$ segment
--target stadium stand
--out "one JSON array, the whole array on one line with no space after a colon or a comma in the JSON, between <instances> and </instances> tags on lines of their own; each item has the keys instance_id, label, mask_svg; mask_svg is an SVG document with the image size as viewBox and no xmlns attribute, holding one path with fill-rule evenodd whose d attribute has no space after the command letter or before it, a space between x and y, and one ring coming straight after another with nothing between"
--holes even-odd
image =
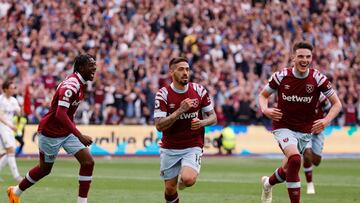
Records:
<instances>
[{"instance_id":1,"label":"stadium stand","mask_svg":"<svg viewBox=\"0 0 360 203\"><path fill-rule=\"evenodd\" d=\"M181 55L190 59L192 70L192 80L207 87L215 102L219 123L253 124L270 123L258 110L255 98L261 88L272 72L290 65L291 61L290 48L294 42L304 39L309 41L315 45L314 60L313 66L325 73L333 83L344 106L342 114L335 120L336 124L345 125L360 123L360 7L358 1L315 0L303 1L274 0L270 1L197 0L179 1L173 0L89 1L79 0L59 1L26 0L22 1L0 1L0 84L7 78L14 78L19 89L18 99L22 102L31 123L37 123L39 117L46 111L57 83L72 72L72 61L79 52L88 52L96 57L99 70L94 83L88 86L89 94L79 108L75 122L85 124L153 124L154 95L159 87L169 82L169 78L166 74L170 58Z\"/></svg>"}]
</instances>

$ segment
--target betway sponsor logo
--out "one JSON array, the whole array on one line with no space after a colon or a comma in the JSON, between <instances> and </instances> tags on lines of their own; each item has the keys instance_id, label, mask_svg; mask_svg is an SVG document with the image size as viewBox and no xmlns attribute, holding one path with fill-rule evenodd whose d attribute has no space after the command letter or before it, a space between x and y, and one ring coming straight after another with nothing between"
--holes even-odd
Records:
<instances>
[{"instance_id":1,"label":"betway sponsor logo","mask_svg":"<svg viewBox=\"0 0 360 203\"><path fill-rule=\"evenodd\" d=\"M198 112L192 112L190 113L182 113L179 118L180 119L190 119L198 117Z\"/></svg>"},{"instance_id":2,"label":"betway sponsor logo","mask_svg":"<svg viewBox=\"0 0 360 203\"><path fill-rule=\"evenodd\" d=\"M309 97L300 97L296 95L286 96L283 92L282 95L283 100L291 102L296 102L311 103L313 96Z\"/></svg>"}]
</instances>

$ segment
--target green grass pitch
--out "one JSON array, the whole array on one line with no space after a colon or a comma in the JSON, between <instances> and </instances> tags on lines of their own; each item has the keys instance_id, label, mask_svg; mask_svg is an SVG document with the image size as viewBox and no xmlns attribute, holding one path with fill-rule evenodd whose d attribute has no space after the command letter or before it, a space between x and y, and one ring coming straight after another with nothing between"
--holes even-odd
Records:
<instances>
[{"instance_id":1,"label":"green grass pitch","mask_svg":"<svg viewBox=\"0 0 360 203\"><path fill-rule=\"evenodd\" d=\"M186 203L259 203L261 194L260 177L264 175L270 175L280 163L279 159L244 158L236 157L203 157L201 173L196 184L192 187L179 192L181 202ZM97 158L94 175L88 203L163 203L163 183L159 178L159 158L144 158L124 157L107 159ZM303 187L301 193L302 203L345 203L360 202L360 161L356 159L324 159L319 168L314 169L314 179L316 190L316 195L307 195ZM65 203L76 202L78 186L77 181L79 166L75 159L58 159L55 163L52 173L47 177L26 191L22 196L22 203ZM14 183L7 166L0 174L4 181L0 183L0 203L7 202L6 188ZM275 187L273 191L273 203L285 203L289 202L286 188L283 183ZM21 174L25 174L31 167L37 163L37 159L17 159ZM305 185L303 171L301 170L302 187Z\"/></svg>"}]
</instances>

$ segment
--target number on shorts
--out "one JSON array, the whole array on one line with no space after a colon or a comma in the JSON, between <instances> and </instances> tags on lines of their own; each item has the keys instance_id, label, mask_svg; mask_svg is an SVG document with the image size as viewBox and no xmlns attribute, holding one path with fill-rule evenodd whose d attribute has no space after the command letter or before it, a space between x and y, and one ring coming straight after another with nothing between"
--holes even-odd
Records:
<instances>
[{"instance_id":1,"label":"number on shorts","mask_svg":"<svg viewBox=\"0 0 360 203\"><path fill-rule=\"evenodd\" d=\"M195 162L199 165L201 165L201 155L197 154L195 154Z\"/></svg>"}]
</instances>

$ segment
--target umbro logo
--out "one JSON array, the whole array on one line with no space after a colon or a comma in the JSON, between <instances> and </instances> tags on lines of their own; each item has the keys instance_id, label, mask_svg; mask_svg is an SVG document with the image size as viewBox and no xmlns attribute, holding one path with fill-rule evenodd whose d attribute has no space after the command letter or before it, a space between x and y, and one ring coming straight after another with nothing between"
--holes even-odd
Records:
<instances>
[{"instance_id":1,"label":"umbro logo","mask_svg":"<svg viewBox=\"0 0 360 203\"><path fill-rule=\"evenodd\" d=\"M169 104L169 108L175 108L175 104Z\"/></svg>"},{"instance_id":2,"label":"umbro logo","mask_svg":"<svg viewBox=\"0 0 360 203\"><path fill-rule=\"evenodd\" d=\"M290 85L286 85L283 87L287 90L291 89L290 88Z\"/></svg>"}]
</instances>

